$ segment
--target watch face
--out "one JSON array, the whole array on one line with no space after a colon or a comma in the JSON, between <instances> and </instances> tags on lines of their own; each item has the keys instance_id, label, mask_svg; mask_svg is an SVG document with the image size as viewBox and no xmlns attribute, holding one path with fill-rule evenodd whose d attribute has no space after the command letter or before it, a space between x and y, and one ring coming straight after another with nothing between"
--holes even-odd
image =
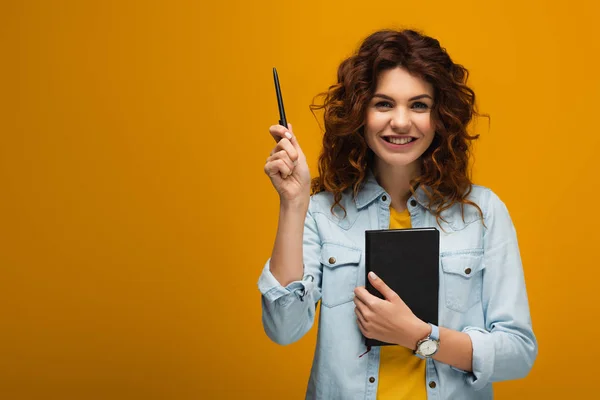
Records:
<instances>
[{"instance_id":1,"label":"watch face","mask_svg":"<svg viewBox=\"0 0 600 400\"><path fill-rule=\"evenodd\" d=\"M434 355L438 348L438 343L432 340L428 340L420 344L419 349L420 353L425 356L429 356Z\"/></svg>"}]
</instances>

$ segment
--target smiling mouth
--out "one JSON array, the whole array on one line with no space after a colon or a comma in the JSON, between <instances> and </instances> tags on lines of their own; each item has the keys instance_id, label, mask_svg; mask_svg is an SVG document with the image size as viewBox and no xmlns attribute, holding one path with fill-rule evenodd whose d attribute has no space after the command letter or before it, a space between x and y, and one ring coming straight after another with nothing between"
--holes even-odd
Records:
<instances>
[{"instance_id":1,"label":"smiling mouth","mask_svg":"<svg viewBox=\"0 0 600 400\"><path fill-rule=\"evenodd\" d=\"M383 139L388 142L394 144L398 145L402 145L407 144L416 140L418 139L411 137L400 137L402 138L394 137L385 137L384 135Z\"/></svg>"}]
</instances>

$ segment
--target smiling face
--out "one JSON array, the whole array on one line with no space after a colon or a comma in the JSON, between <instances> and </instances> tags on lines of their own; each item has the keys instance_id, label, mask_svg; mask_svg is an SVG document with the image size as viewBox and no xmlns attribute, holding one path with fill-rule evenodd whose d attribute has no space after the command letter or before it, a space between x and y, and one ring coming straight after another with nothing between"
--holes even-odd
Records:
<instances>
[{"instance_id":1,"label":"smiling face","mask_svg":"<svg viewBox=\"0 0 600 400\"><path fill-rule=\"evenodd\" d=\"M411 75L406 69L398 67L380 72L375 93L370 101L366 112L365 137L368 146L375 153L375 168L380 171L387 170L406 170L417 171L419 166L419 159L433 141L435 132L431 112L434 100L434 90L431 84L416 76Z\"/></svg>"}]
</instances>

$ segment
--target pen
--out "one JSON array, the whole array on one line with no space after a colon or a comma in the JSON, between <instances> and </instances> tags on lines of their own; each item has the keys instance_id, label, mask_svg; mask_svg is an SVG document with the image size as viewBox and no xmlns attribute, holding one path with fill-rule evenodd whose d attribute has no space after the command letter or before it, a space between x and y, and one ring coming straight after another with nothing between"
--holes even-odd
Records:
<instances>
[{"instance_id":1,"label":"pen","mask_svg":"<svg viewBox=\"0 0 600 400\"><path fill-rule=\"evenodd\" d=\"M273 74L276 93L280 117L279 124L283 126L287 129L288 128L287 123L281 91L278 75L276 68L273 68Z\"/></svg>"}]
</instances>

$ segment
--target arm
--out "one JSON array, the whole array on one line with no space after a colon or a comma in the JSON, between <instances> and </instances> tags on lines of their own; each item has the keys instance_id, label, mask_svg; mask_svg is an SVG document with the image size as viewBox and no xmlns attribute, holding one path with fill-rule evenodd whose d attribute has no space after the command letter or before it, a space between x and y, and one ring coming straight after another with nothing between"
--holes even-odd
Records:
<instances>
[{"instance_id":1,"label":"arm","mask_svg":"<svg viewBox=\"0 0 600 400\"><path fill-rule=\"evenodd\" d=\"M472 345L470 337L468 334L441 327L440 328L440 347L438 351L433 357L434 360L444 363L466 372L472 372ZM419 337L420 340L427 335ZM427 330L431 331L430 326Z\"/></svg>"},{"instance_id":2,"label":"arm","mask_svg":"<svg viewBox=\"0 0 600 400\"><path fill-rule=\"evenodd\" d=\"M278 228L274 245L270 261L270 271L278 282L285 286L292 282L302 278L303 270L302 242L303 240L304 222L308 209L308 203L304 201L300 201L295 203L282 202L280 207Z\"/></svg>"},{"instance_id":3,"label":"arm","mask_svg":"<svg viewBox=\"0 0 600 400\"><path fill-rule=\"evenodd\" d=\"M321 267L320 260L320 241L315 221L310 212L310 176L306 159L295 137L291 132L291 123L288 130L281 126L271 126L270 133L278 142L267 161L265 169L280 197L279 224L271 257L265 266L258 282L258 286L262 296L262 318L265 331L272 340L280 344L288 344L300 339L313 325L315 313L315 304L320 298Z\"/></svg>"},{"instance_id":4,"label":"arm","mask_svg":"<svg viewBox=\"0 0 600 400\"><path fill-rule=\"evenodd\" d=\"M469 374L467 380L475 390L483 388L491 382L521 378L528 374L537 355L537 342L532 330L523 271L515 231L506 208L497 196L490 192L485 221L487 228L484 234L484 262L482 298L486 327L466 327L462 332L440 327L440 349L432 358ZM360 329L365 336L397 344L415 350L417 342L431 332L430 326L416 317L401 299L382 281L369 275L370 283L385 296L385 300L372 296L362 287L355 289L356 312Z\"/></svg>"},{"instance_id":5,"label":"arm","mask_svg":"<svg viewBox=\"0 0 600 400\"><path fill-rule=\"evenodd\" d=\"M485 329L467 326L463 331L470 336L473 349L472 373L467 381L477 390L492 382L524 378L529 372L537 355L537 341L533 333L525 282L516 233L506 206L491 190L485 220L487 228L484 234L484 262L482 299L485 316Z\"/></svg>"},{"instance_id":6,"label":"arm","mask_svg":"<svg viewBox=\"0 0 600 400\"><path fill-rule=\"evenodd\" d=\"M485 220L487 228L484 235L484 268L482 298L486 324L485 329L469 327L460 332L440 327L440 348L433 358L470 374L467 381L477 390L492 382L522 378L530 371L537 354L537 342L532 330L525 284L516 233L507 209L500 199L491 190ZM424 328L426 333L421 338L427 335L431 329Z\"/></svg>"},{"instance_id":7,"label":"arm","mask_svg":"<svg viewBox=\"0 0 600 400\"><path fill-rule=\"evenodd\" d=\"M282 236L276 240L272 258L267 262L259 279L258 285L262 295L262 314L263 326L268 337L276 343L284 345L297 341L311 328L314 322L316 304L321 297L321 272L320 256L321 246L316 224L312 215L309 210L303 217L305 221L298 224L299 217L296 213L288 214L288 220L280 220L280 227L277 234ZM283 219L287 215L283 210L280 214Z\"/></svg>"},{"instance_id":8,"label":"arm","mask_svg":"<svg viewBox=\"0 0 600 400\"><path fill-rule=\"evenodd\" d=\"M373 338L386 342L399 344L414 351L419 340L423 339L431 333L431 326L418 318L414 314L399 296L382 281L371 272L368 278L373 287L384 295L385 299L380 299L372 295L363 287L356 288L354 301L356 306L355 310L360 330L366 337ZM471 340L468 334L445 328L440 328L440 348L434 356L434 359L464 371L471 371L472 359L472 353Z\"/></svg>"}]
</instances>

